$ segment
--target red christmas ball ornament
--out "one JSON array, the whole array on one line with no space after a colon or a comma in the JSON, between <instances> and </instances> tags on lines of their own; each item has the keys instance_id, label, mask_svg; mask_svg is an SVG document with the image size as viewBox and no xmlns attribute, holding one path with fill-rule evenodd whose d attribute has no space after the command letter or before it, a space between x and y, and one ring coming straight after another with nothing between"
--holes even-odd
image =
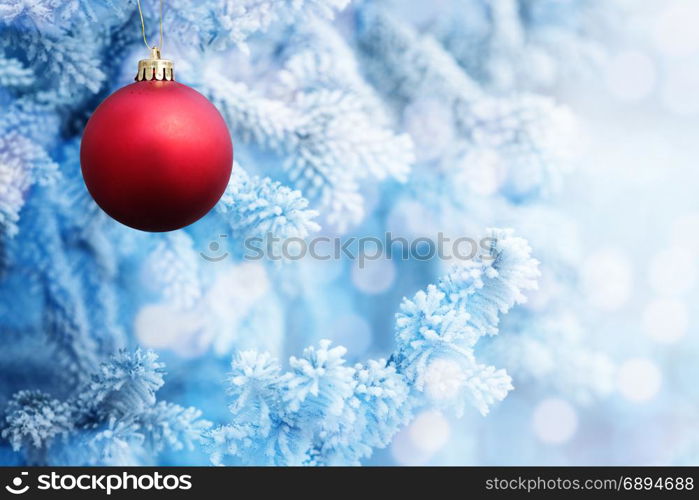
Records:
<instances>
[{"instance_id":1,"label":"red christmas ball ornament","mask_svg":"<svg viewBox=\"0 0 699 500\"><path fill-rule=\"evenodd\" d=\"M227 125L218 110L202 95L193 89L174 80L173 62L160 58L160 50L153 47L150 58L140 61L136 82L117 91L99 105L85 127L80 154L83 178L90 193L98 205L111 217L132 228L154 232L170 231L192 224L210 211L222 196L230 178L233 160L233 147Z\"/></svg>"}]
</instances>

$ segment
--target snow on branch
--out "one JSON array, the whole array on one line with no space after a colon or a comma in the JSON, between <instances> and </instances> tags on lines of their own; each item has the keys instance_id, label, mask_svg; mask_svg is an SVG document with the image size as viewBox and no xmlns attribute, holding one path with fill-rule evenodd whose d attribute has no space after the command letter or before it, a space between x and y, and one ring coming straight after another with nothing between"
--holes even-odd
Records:
<instances>
[{"instance_id":1,"label":"snow on branch","mask_svg":"<svg viewBox=\"0 0 699 500\"><path fill-rule=\"evenodd\" d=\"M405 135L398 135L376 124L365 110L364 102L356 96L340 91L320 90L307 93L298 93L291 103L261 97L241 83L235 83L212 73L203 84L207 95L221 111L239 136L285 156L284 168L291 183L309 199L317 203L330 223L341 230L360 221L363 216L363 202L358 183L368 177L381 179L391 176L403 181L413 158L411 140Z\"/></svg>"},{"instance_id":2,"label":"snow on branch","mask_svg":"<svg viewBox=\"0 0 699 500\"><path fill-rule=\"evenodd\" d=\"M186 0L175 0L169 2L164 19L172 38L183 44L202 48L209 47L223 49L236 45L246 48L245 41L253 34L266 31L274 24L290 24L296 22L306 22L316 17L331 19L337 11L343 10L351 0L243 0L232 2L225 0L206 0L193 3ZM157 20L159 15L159 6L152 2L147 7L146 14L150 19Z\"/></svg>"},{"instance_id":3,"label":"snow on branch","mask_svg":"<svg viewBox=\"0 0 699 500\"><path fill-rule=\"evenodd\" d=\"M143 454L153 456L167 447L178 449L192 446L209 423L200 419L200 412L194 409L157 401L155 393L163 384L163 365L154 353L137 350L132 355L122 350L100 366L89 382L76 390L73 396L62 401L40 391L19 391L12 397L6 410L1 436L8 441L14 450L22 454L27 463L34 465L102 465L132 463L140 463Z\"/></svg>"},{"instance_id":4,"label":"snow on branch","mask_svg":"<svg viewBox=\"0 0 699 500\"><path fill-rule=\"evenodd\" d=\"M483 154L497 158L496 162L507 170L507 178L502 188L504 194L516 202L554 190L558 183L558 172L568 164L575 125L571 112L545 97L525 94L505 96L490 95L462 69L450 54L429 34L422 35L379 8L365 7L358 12L359 46L368 72L373 82L382 93L398 104L401 109L412 103L426 100L441 103L450 117L451 125L462 142L455 141L457 151L447 152L448 166L456 179L461 171L476 168L483 163Z\"/></svg>"},{"instance_id":5,"label":"snow on branch","mask_svg":"<svg viewBox=\"0 0 699 500\"><path fill-rule=\"evenodd\" d=\"M314 232L318 231L321 227L313 220L318 216L318 212L308 208L309 203L298 190L293 190L268 178L251 177L236 163L228 186L216 209L226 219L237 238L241 240L251 237L264 237L270 234L281 239L293 237L304 238Z\"/></svg>"},{"instance_id":6,"label":"snow on branch","mask_svg":"<svg viewBox=\"0 0 699 500\"><path fill-rule=\"evenodd\" d=\"M346 365L346 349L327 340L305 349L301 358L290 357L288 371L283 372L279 364L269 354L252 351L240 351L234 356L228 381L233 422L208 431L206 436L212 462L216 464L236 462L283 465L324 465L355 463L371 455L373 449L385 446L400 427L409 421L414 409L423 405L454 408L461 415L468 403L484 415L494 403L503 399L512 388L510 377L505 372L477 362L473 349L480 336L496 334L499 314L506 314L512 306L525 300L523 292L536 286L538 262L530 257L530 246L507 230L490 230L491 251L464 268L456 269L437 284L417 293L412 299L404 299L396 319L396 348L389 360L370 360L366 364Z\"/></svg>"}]
</instances>

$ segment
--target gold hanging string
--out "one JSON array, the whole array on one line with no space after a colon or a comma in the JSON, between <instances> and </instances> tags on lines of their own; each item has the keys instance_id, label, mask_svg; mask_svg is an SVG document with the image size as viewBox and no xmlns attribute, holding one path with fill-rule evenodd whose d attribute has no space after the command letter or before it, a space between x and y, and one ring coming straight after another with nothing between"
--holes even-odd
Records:
<instances>
[{"instance_id":1,"label":"gold hanging string","mask_svg":"<svg viewBox=\"0 0 699 500\"><path fill-rule=\"evenodd\" d=\"M148 42L146 37L145 24L140 0L137 0L137 3L141 22L142 28L142 34L145 45L150 50L157 47L157 48L162 49L163 45L163 8L164 0L160 0L160 12L159 35L159 45L157 46L151 47Z\"/></svg>"},{"instance_id":2,"label":"gold hanging string","mask_svg":"<svg viewBox=\"0 0 699 500\"><path fill-rule=\"evenodd\" d=\"M144 17L142 10L141 1L137 0L137 3L141 21L143 40L146 46L150 51L149 58L140 60L138 64L138 70L135 81L170 81L174 80L174 66L171 60L162 59L161 55L161 51L163 43L163 20L164 0L160 0L160 24L159 29L160 33L159 42L159 46L154 45L151 47L148 42L146 34Z\"/></svg>"}]
</instances>

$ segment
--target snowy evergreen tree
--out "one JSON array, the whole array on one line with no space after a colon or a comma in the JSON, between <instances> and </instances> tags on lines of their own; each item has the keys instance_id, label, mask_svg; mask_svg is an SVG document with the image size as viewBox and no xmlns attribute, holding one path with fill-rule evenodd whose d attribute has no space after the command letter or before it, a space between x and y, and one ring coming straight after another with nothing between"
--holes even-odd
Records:
<instances>
[{"instance_id":1,"label":"snowy evergreen tree","mask_svg":"<svg viewBox=\"0 0 699 500\"><path fill-rule=\"evenodd\" d=\"M232 133L236 158L229 186L215 209L194 225L168 234L146 234L118 224L99 209L85 189L80 170L79 143L85 124L102 99L131 81L144 50L136 1L0 0L0 332L5 346L0 355L0 455L7 464L95 465L152 464L228 464L330 465L366 463L425 407L456 416L487 413L516 387L527 384L549 387L588 401L605 394L612 370L608 358L585 345L585 329L560 320L563 307L520 310L499 321L536 286L540 266L570 290L569 262L540 233L529 236L520 211L543 205L559 189L571 160L570 143L576 128L572 113L546 93L566 71L564 52L595 62L602 52L594 20L610 16L606 2L587 0L542 3L526 0L485 0L441 2L460 14L418 23L403 14L402 2L361 0L172 0L165 3L163 55L175 60L178 79L202 93L220 110ZM395 259L379 293L358 286L355 262L248 262L245 244L250 238L375 235L397 226L420 238L437 231L474 237L493 225L516 229L488 229L489 251L454 266ZM353 352L332 338L339 319L347 318L366 327L367 344ZM155 35L160 14L158 1L142 0L147 36ZM586 371L594 381L580 383L577 371Z\"/></svg>"}]
</instances>

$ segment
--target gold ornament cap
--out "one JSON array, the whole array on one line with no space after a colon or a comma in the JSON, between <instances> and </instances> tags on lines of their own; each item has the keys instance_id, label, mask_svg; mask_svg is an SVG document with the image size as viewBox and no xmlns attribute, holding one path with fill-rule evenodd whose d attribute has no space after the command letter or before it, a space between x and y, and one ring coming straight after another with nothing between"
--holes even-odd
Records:
<instances>
[{"instance_id":1,"label":"gold ornament cap","mask_svg":"<svg viewBox=\"0 0 699 500\"><path fill-rule=\"evenodd\" d=\"M137 81L147 81L156 80L160 81L164 80L169 81L174 81L174 63L170 60L162 59L159 47L154 47L150 49L151 51L150 58L141 60L138 63L138 72L135 79Z\"/></svg>"}]
</instances>

